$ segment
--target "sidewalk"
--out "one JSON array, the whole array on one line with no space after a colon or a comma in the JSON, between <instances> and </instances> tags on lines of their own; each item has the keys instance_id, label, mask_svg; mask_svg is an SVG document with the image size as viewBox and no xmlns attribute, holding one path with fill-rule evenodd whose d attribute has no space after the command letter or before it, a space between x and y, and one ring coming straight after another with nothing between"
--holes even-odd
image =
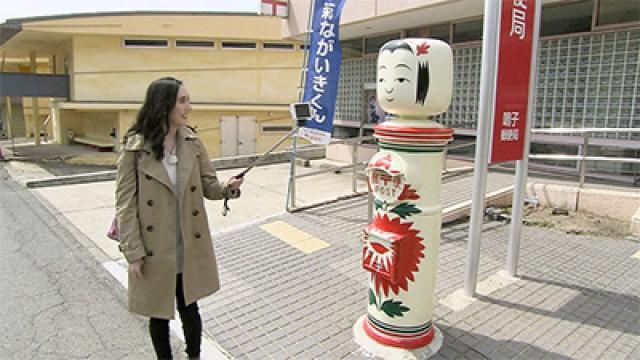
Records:
<instances>
[{"instance_id":1,"label":"sidewalk","mask_svg":"<svg viewBox=\"0 0 640 360\"><path fill-rule=\"evenodd\" d=\"M292 214L283 212L288 164L257 167L248 177L243 187L244 197L231 202L232 212L226 218L220 215L221 202L206 202L221 273L222 290L200 302L206 333L222 348L238 359L368 359L353 341L352 325L366 312L368 277L360 265L360 235L367 222L366 197L358 197ZM436 294L440 302L435 311L434 322L444 335L444 344L435 359L640 359L640 243L630 240L570 235L548 229L524 227L519 271L522 278L514 282L505 281L500 272L504 267L508 227L501 223L487 223L484 229L480 262L479 289L487 289L469 306L455 310L443 303L463 287L468 230L465 223L443 227ZM114 243L105 237L104 233L113 215L114 181L36 189L32 190L75 230L80 241L105 264L122 261ZM297 193L299 206L348 194L351 188L351 173L330 174L299 179ZM443 181L442 196L444 208L471 197L472 177L468 174ZM510 174L491 173L487 193L514 184ZM287 241L282 231L308 235L301 241ZM222 170L219 177L226 178L237 170ZM299 174L315 170L299 167ZM365 190L365 184L360 180L358 189Z\"/></svg>"},{"instance_id":2,"label":"sidewalk","mask_svg":"<svg viewBox=\"0 0 640 360\"><path fill-rule=\"evenodd\" d=\"M367 359L353 341L352 326L366 310L367 276L360 266L360 233L366 222L365 202L360 199L354 199L297 214L288 214L220 235L216 246L223 282L222 290L202 303L206 329L222 347L239 359ZM444 333L444 344L436 359L636 359L640 357L640 259L631 257L640 250L638 243L620 239L609 239L567 235L553 230L525 227L520 269L521 279L489 293L481 294L476 302L457 312L441 304L436 308L434 322ZM436 295L441 300L462 287L466 254L467 224L444 227L440 252ZM479 278L480 284L493 280L504 266L508 228L500 223L488 223L484 229ZM330 246L307 255L264 231L273 222L283 222L326 242Z\"/></svg>"}]
</instances>

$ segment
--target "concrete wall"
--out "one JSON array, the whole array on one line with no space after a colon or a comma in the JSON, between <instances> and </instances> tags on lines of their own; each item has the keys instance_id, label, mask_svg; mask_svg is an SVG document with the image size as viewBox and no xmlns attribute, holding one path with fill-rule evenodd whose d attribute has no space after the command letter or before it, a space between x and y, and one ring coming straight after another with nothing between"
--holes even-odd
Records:
<instances>
[{"instance_id":1,"label":"concrete wall","mask_svg":"<svg viewBox=\"0 0 640 360\"><path fill-rule=\"evenodd\" d=\"M196 49L176 48L171 45L167 48L124 48L122 36L93 36L79 35L73 37L72 101L142 101L149 82L164 76L174 76L184 81L190 93L192 102L213 103L287 104L296 100L303 55L302 51L265 50Z\"/></svg>"},{"instance_id":2,"label":"concrete wall","mask_svg":"<svg viewBox=\"0 0 640 360\"><path fill-rule=\"evenodd\" d=\"M572 187L557 185L528 183L527 190L528 195L537 198L542 206L551 207L558 207L573 211L582 211L609 217L631 223L632 234L640 236L640 193L593 189L580 189L576 187Z\"/></svg>"},{"instance_id":3,"label":"concrete wall","mask_svg":"<svg viewBox=\"0 0 640 360\"><path fill-rule=\"evenodd\" d=\"M326 147L326 158L329 160L341 162L346 163L353 163L352 156L352 145L348 144L331 144ZM378 151L378 147L374 145L363 144L358 148L358 152L356 161L359 163L368 161Z\"/></svg>"}]
</instances>

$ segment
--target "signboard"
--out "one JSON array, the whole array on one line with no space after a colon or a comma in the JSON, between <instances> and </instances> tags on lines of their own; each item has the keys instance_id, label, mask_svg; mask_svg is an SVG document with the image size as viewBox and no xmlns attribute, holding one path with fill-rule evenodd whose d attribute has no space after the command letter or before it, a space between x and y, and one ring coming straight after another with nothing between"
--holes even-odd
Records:
<instances>
[{"instance_id":1,"label":"signboard","mask_svg":"<svg viewBox=\"0 0 640 360\"><path fill-rule=\"evenodd\" d=\"M522 160L526 128L526 122L532 120L527 118L533 40L535 0L503 0L500 13L500 28L499 32L496 95L493 124L491 135L490 164L515 160Z\"/></svg>"},{"instance_id":2,"label":"signboard","mask_svg":"<svg viewBox=\"0 0 640 360\"><path fill-rule=\"evenodd\" d=\"M305 127L300 129L300 135L316 144L328 144L331 137L341 62L341 48L339 40L339 23L341 13L345 0L315 0L314 5L307 66L303 100L310 103L314 111L312 118L306 122Z\"/></svg>"}]
</instances>

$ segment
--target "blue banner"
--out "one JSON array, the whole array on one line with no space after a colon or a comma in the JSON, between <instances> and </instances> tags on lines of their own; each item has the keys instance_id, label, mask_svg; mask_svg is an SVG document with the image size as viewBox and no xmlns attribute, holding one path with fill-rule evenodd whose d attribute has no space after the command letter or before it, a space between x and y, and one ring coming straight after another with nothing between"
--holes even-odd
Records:
<instances>
[{"instance_id":1,"label":"blue banner","mask_svg":"<svg viewBox=\"0 0 640 360\"><path fill-rule=\"evenodd\" d=\"M310 37L309 51L303 100L310 103L314 111L313 117L305 123L305 127L300 129L300 135L314 143L327 144L331 138L342 53L339 38L339 25L340 17L345 0L314 0L312 27Z\"/></svg>"}]
</instances>

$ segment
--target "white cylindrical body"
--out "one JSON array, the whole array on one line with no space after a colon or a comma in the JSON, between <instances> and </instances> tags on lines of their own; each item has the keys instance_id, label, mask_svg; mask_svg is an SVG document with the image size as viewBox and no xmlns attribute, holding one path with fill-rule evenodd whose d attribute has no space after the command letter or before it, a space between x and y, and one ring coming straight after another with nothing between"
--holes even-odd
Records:
<instances>
[{"instance_id":1,"label":"white cylindrical body","mask_svg":"<svg viewBox=\"0 0 640 360\"><path fill-rule=\"evenodd\" d=\"M381 150L369 162L367 169L369 184L375 199L375 214L373 222L366 228L363 243L363 267L370 272L369 302L367 318L364 324L366 334L381 344L411 349L428 345L434 337L432 321L435 299L434 295L441 224L441 206L440 193L444 146L451 138L452 130L433 122L403 119L385 123L376 127L375 134L379 141Z\"/></svg>"},{"instance_id":2,"label":"white cylindrical body","mask_svg":"<svg viewBox=\"0 0 640 360\"><path fill-rule=\"evenodd\" d=\"M432 323L435 300L434 295L441 224L441 209L440 192L444 150L454 131L428 119L429 117L446 111L451 101L453 72L452 49L445 43L436 39L409 38L389 41L381 47L377 65L377 99L383 109L397 117L376 126L374 135L379 141L380 150L369 162L366 169L369 186L374 197L375 215L372 222L364 231L362 265L370 274L367 315L355 325L354 332L357 341L360 330L376 343L404 349L413 349L428 346L433 353L438 350L440 341L433 341L437 331Z\"/></svg>"}]
</instances>

